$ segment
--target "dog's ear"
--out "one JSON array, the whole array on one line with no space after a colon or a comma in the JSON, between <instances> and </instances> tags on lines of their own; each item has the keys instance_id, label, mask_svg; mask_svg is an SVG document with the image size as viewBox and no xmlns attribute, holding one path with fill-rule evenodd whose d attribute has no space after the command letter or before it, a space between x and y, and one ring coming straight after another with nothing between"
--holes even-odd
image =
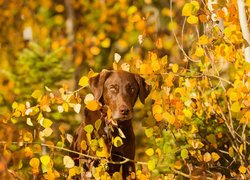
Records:
<instances>
[{"instance_id":1,"label":"dog's ear","mask_svg":"<svg viewBox=\"0 0 250 180\"><path fill-rule=\"evenodd\" d=\"M135 74L135 79L137 82L139 86L139 98L140 100L144 105L146 97L149 95L151 88L151 86L146 83L144 78L140 77L139 75Z\"/></svg>"},{"instance_id":2,"label":"dog's ear","mask_svg":"<svg viewBox=\"0 0 250 180\"><path fill-rule=\"evenodd\" d=\"M104 70L101 72L96 76L90 78L89 80L89 84L90 88L94 95L95 99L99 101L101 98L103 94L103 92L104 84L106 80L108 77L112 72L107 70Z\"/></svg>"}]
</instances>

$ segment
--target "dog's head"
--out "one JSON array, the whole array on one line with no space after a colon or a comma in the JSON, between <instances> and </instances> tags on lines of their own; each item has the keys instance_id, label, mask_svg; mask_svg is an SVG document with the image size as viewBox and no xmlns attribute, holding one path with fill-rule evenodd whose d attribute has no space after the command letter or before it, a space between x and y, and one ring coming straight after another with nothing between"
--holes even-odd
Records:
<instances>
[{"instance_id":1,"label":"dog's head","mask_svg":"<svg viewBox=\"0 0 250 180\"><path fill-rule=\"evenodd\" d=\"M132 119L133 115L133 108L136 101L138 97L143 104L145 99L148 95L150 91L150 86L146 84L144 79L138 75L134 74L124 71L109 71L105 70L101 72L101 73L94 77L90 78L89 83L92 91L96 100L100 101L101 103L109 106L112 112L112 117L114 120L121 121Z\"/></svg>"}]
</instances>

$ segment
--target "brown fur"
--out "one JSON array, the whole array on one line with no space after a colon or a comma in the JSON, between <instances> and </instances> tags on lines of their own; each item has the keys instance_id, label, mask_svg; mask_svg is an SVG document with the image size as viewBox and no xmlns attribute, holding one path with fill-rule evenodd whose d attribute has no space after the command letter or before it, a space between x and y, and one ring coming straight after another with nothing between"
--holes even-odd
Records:
<instances>
[{"instance_id":1,"label":"brown fur","mask_svg":"<svg viewBox=\"0 0 250 180\"><path fill-rule=\"evenodd\" d=\"M123 71L106 71L101 72L100 74L94 77L89 79L90 88L92 91L96 100L100 101L103 105L103 109L96 111L85 110L85 119L78 128L74 143L72 145L72 149L76 151L81 152L80 144L82 140L87 141L86 134L83 128L90 123L94 126L96 120L101 119L102 123L100 128L98 132L98 136L104 138L107 145L111 150L111 160L117 162L125 160L118 156L122 156L134 160L135 152L135 137L132 125L133 112L133 108L136 101L138 97L143 104L145 99L148 95L150 90L150 86L145 83L145 80L138 75L130 73ZM106 106L109 106L112 112L112 118L117 121L118 127L113 129L112 136L114 137L119 136L118 128L120 128L124 134L126 138L123 138L123 145L119 147L112 146L110 143L110 139L104 129L106 125L105 120L107 111ZM123 179L129 178L130 172L135 172L135 165L132 161L121 165L117 164L108 164L108 171L111 176L115 172L119 171L122 165L122 173Z\"/></svg>"}]
</instances>

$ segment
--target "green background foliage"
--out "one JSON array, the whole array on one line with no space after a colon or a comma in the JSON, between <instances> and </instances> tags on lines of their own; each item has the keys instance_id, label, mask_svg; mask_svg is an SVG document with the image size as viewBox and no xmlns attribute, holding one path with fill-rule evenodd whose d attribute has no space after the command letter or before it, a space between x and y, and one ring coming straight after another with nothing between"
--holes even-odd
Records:
<instances>
[{"instance_id":1,"label":"green background foliage","mask_svg":"<svg viewBox=\"0 0 250 180\"><path fill-rule=\"evenodd\" d=\"M200 1L157 1L149 0L131 1L121 0L117 1L37 0L0 0L0 34L0 178L16 177L23 179L37 178L50 179L68 179L77 174L84 174L84 176L105 179L119 179L121 174L117 173L111 177L105 172L109 154L102 139L88 139L92 150L97 154L92 158L101 159L100 165L87 173L75 165L68 155L68 150L75 130L82 120L82 108L97 109L101 106L90 98L87 80L102 69L120 69L140 74L153 88L144 106L138 101L135 107L134 127L137 141L136 160L137 170L135 176L140 179L214 178L219 179L233 178L248 179L250 172L250 137L249 125L250 119L249 107L250 103L250 66L244 57L245 44L240 27L236 0L214 2ZM86 131L90 134L98 130L98 124L94 127L85 127ZM246 8L248 15L250 2L246 0ZM87 142L83 142L80 147L85 150ZM115 145L122 143L118 136Z\"/></svg>"}]
</instances>

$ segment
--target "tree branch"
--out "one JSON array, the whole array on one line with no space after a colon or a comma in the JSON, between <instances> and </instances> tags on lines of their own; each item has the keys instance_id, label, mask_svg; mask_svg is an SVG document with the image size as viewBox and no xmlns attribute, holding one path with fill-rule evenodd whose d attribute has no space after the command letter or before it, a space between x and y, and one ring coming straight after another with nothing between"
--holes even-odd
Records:
<instances>
[{"instance_id":1,"label":"tree branch","mask_svg":"<svg viewBox=\"0 0 250 180\"><path fill-rule=\"evenodd\" d=\"M237 0L238 8L239 19L242 32L244 40L245 40L246 45L244 53L245 59L249 64L250 62L250 33L248 25L247 17L246 15L245 4L244 0Z\"/></svg>"}]
</instances>

